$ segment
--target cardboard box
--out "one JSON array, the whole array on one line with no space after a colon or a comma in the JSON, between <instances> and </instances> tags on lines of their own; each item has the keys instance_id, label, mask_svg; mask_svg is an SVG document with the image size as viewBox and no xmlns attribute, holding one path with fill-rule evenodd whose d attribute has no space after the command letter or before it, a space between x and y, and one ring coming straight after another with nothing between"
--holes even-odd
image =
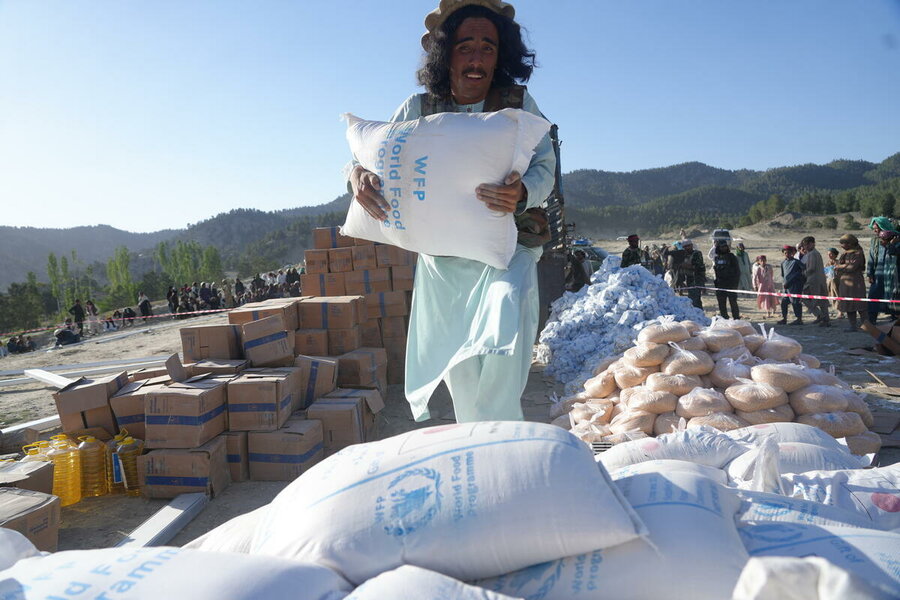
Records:
<instances>
[{"instance_id":1,"label":"cardboard box","mask_svg":"<svg viewBox=\"0 0 900 600\"><path fill-rule=\"evenodd\" d=\"M336 360L331 358L300 355L295 358L295 365L299 370L300 392L298 409L305 409L318 398L334 390L337 385L338 364Z\"/></svg>"},{"instance_id":2,"label":"cardboard box","mask_svg":"<svg viewBox=\"0 0 900 600\"><path fill-rule=\"evenodd\" d=\"M406 316L409 312L409 308L405 291L392 291L390 292L381 292L374 294L365 295L368 320L388 317Z\"/></svg>"},{"instance_id":3,"label":"cardboard box","mask_svg":"<svg viewBox=\"0 0 900 600\"><path fill-rule=\"evenodd\" d=\"M318 400L307 409L307 418L322 421L324 445L327 452L332 453L350 445L374 439L375 423L375 414L385 408L381 394L376 389L339 389Z\"/></svg>"},{"instance_id":4,"label":"cardboard box","mask_svg":"<svg viewBox=\"0 0 900 600\"><path fill-rule=\"evenodd\" d=\"M61 517L60 499L56 496L30 490L14 488L0 488L0 526L17 531L25 536L41 551L52 552L57 551L58 539L58 533Z\"/></svg>"},{"instance_id":5,"label":"cardboard box","mask_svg":"<svg viewBox=\"0 0 900 600\"><path fill-rule=\"evenodd\" d=\"M247 369L244 374L254 374L254 373L267 375L276 374L286 377L286 382L291 393L293 406L292 411L296 411L301 403L301 397L303 392L302 381L302 369L292 366L290 367L277 367L255 368Z\"/></svg>"},{"instance_id":6,"label":"cardboard box","mask_svg":"<svg viewBox=\"0 0 900 600\"><path fill-rule=\"evenodd\" d=\"M406 322L404 317L388 317L381 319L382 341L385 348L401 344L404 348L406 344L407 332Z\"/></svg>"},{"instance_id":7,"label":"cardboard box","mask_svg":"<svg viewBox=\"0 0 900 600\"><path fill-rule=\"evenodd\" d=\"M391 275L392 289L395 291L412 291L414 286L415 264L407 266L397 266L391 267Z\"/></svg>"},{"instance_id":8,"label":"cardboard box","mask_svg":"<svg viewBox=\"0 0 900 600\"><path fill-rule=\"evenodd\" d=\"M322 296L341 296L345 295L345 273L314 273L312 274L301 274L301 290L305 295Z\"/></svg>"},{"instance_id":9,"label":"cardboard box","mask_svg":"<svg viewBox=\"0 0 900 600\"><path fill-rule=\"evenodd\" d=\"M292 396L292 376L287 373L262 373L257 372L243 374L228 383L227 395L228 417L228 431L270 431L280 428L289 417L293 409L294 400Z\"/></svg>"},{"instance_id":10,"label":"cardboard box","mask_svg":"<svg viewBox=\"0 0 900 600\"><path fill-rule=\"evenodd\" d=\"M408 266L415 263L416 254L395 246L385 244L376 246L376 258L378 267L381 268L399 266Z\"/></svg>"},{"instance_id":11,"label":"cardboard box","mask_svg":"<svg viewBox=\"0 0 900 600\"><path fill-rule=\"evenodd\" d=\"M380 323L378 319L368 319L360 326L361 336L361 342L363 347L381 347L383 343L382 339Z\"/></svg>"},{"instance_id":12,"label":"cardboard box","mask_svg":"<svg viewBox=\"0 0 900 600\"><path fill-rule=\"evenodd\" d=\"M226 447L226 459L230 473L230 478L232 482L239 482L249 480L248 443L248 434L244 431L230 431L222 434Z\"/></svg>"},{"instance_id":13,"label":"cardboard box","mask_svg":"<svg viewBox=\"0 0 900 600\"><path fill-rule=\"evenodd\" d=\"M230 359L244 358L241 351L240 326L233 324L222 324L218 325L202 325L183 327L180 330L184 362L196 362L207 358Z\"/></svg>"},{"instance_id":14,"label":"cardboard box","mask_svg":"<svg viewBox=\"0 0 900 600\"><path fill-rule=\"evenodd\" d=\"M353 270L353 251L350 246L345 248L334 248L328 250L328 259L329 271L332 273L345 273Z\"/></svg>"},{"instance_id":15,"label":"cardboard box","mask_svg":"<svg viewBox=\"0 0 900 600\"><path fill-rule=\"evenodd\" d=\"M146 368L131 372L128 375L128 380L132 382L156 378L162 376L168 376L167 370L165 366L158 367Z\"/></svg>"},{"instance_id":16,"label":"cardboard box","mask_svg":"<svg viewBox=\"0 0 900 600\"><path fill-rule=\"evenodd\" d=\"M365 318L364 299L360 296L341 296L339 297L324 298L320 297L305 299L300 303L301 324L304 329L340 329L349 328L362 322Z\"/></svg>"},{"instance_id":17,"label":"cardboard box","mask_svg":"<svg viewBox=\"0 0 900 600\"><path fill-rule=\"evenodd\" d=\"M361 386L376 387L385 397L387 392L387 369L388 357L385 349L376 347L363 347L338 357L338 386L342 387L353 386Z\"/></svg>"},{"instance_id":18,"label":"cardboard box","mask_svg":"<svg viewBox=\"0 0 900 600\"><path fill-rule=\"evenodd\" d=\"M359 325L354 325L353 327L341 329L328 329L328 355L335 356L341 355L361 347L361 334Z\"/></svg>"},{"instance_id":19,"label":"cardboard box","mask_svg":"<svg viewBox=\"0 0 900 600\"><path fill-rule=\"evenodd\" d=\"M224 431L226 427L226 382L211 377L206 380L176 383L153 391L145 396L145 446L152 449L161 448L197 448Z\"/></svg>"},{"instance_id":20,"label":"cardboard box","mask_svg":"<svg viewBox=\"0 0 900 600\"><path fill-rule=\"evenodd\" d=\"M314 248L319 249L350 247L354 246L356 242L355 238L341 235L339 231L339 227L327 227L325 228L317 228L313 229L313 242Z\"/></svg>"},{"instance_id":21,"label":"cardboard box","mask_svg":"<svg viewBox=\"0 0 900 600\"><path fill-rule=\"evenodd\" d=\"M405 368L406 348L405 344L393 344L386 346L387 358L387 380L388 384L400 384L404 383L405 377Z\"/></svg>"},{"instance_id":22,"label":"cardboard box","mask_svg":"<svg viewBox=\"0 0 900 600\"><path fill-rule=\"evenodd\" d=\"M328 334L326 329L299 329L295 331L295 338L294 351L295 355L328 355Z\"/></svg>"},{"instance_id":23,"label":"cardboard box","mask_svg":"<svg viewBox=\"0 0 900 600\"><path fill-rule=\"evenodd\" d=\"M170 381L168 377L161 377L148 380L141 380L129 383L122 387L109 401L110 406L114 414L117 424L116 433L124 429L133 437L143 440L146 434L145 425L145 403L147 394L164 389L164 384L153 382Z\"/></svg>"},{"instance_id":24,"label":"cardboard box","mask_svg":"<svg viewBox=\"0 0 900 600\"><path fill-rule=\"evenodd\" d=\"M365 245L355 245L352 249L353 270L364 270L377 268L377 262L375 244L367 242Z\"/></svg>"},{"instance_id":25,"label":"cardboard box","mask_svg":"<svg viewBox=\"0 0 900 600\"><path fill-rule=\"evenodd\" d=\"M329 265L328 261L329 255L327 249L309 249L304 252L305 262L305 272L308 274L314 274L329 273Z\"/></svg>"},{"instance_id":26,"label":"cardboard box","mask_svg":"<svg viewBox=\"0 0 900 600\"><path fill-rule=\"evenodd\" d=\"M249 366L248 360L242 359L205 359L189 365L189 370L191 377L204 374L225 375L237 375Z\"/></svg>"},{"instance_id":27,"label":"cardboard box","mask_svg":"<svg viewBox=\"0 0 900 600\"><path fill-rule=\"evenodd\" d=\"M280 314L243 324L242 328L243 350L245 356L253 367L276 366L288 366L292 364L294 355L294 345L293 332L297 327L286 330Z\"/></svg>"},{"instance_id":28,"label":"cardboard box","mask_svg":"<svg viewBox=\"0 0 900 600\"><path fill-rule=\"evenodd\" d=\"M51 461L21 461L0 463L0 487L13 487L48 494L52 493L54 465Z\"/></svg>"},{"instance_id":29,"label":"cardboard box","mask_svg":"<svg viewBox=\"0 0 900 600\"><path fill-rule=\"evenodd\" d=\"M248 437L249 467L250 479L258 481L292 481L323 458L323 437L322 422L315 420L290 419L280 430L272 432L249 432Z\"/></svg>"},{"instance_id":30,"label":"cardboard box","mask_svg":"<svg viewBox=\"0 0 900 600\"><path fill-rule=\"evenodd\" d=\"M376 268L349 272L345 274L345 288L348 295L362 295L380 292L391 291L391 278L390 269L386 268Z\"/></svg>"},{"instance_id":31,"label":"cardboard box","mask_svg":"<svg viewBox=\"0 0 900 600\"><path fill-rule=\"evenodd\" d=\"M137 458L138 475L143 495L149 498L173 498L183 493L199 492L217 496L230 484L230 476L226 453L226 443L223 436L218 436L198 447L187 449L171 449L155 450Z\"/></svg>"},{"instance_id":32,"label":"cardboard box","mask_svg":"<svg viewBox=\"0 0 900 600\"><path fill-rule=\"evenodd\" d=\"M284 325L284 329L292 331L299 327L299 316L297 305L299 298L291 298L286 302L269 300L264 302L246 304L229 312L229 323L243 325L269 317L280 316ZM237 356L223 358L248 358L242 354ZM242 335L241 341L246 342Z\"/></svg>"},{"instance_id":33,"label":"cardboard box","mask_svg":"<svg viewBox=\"0 0 900 600\"><path fill-rule=\"evenodd\" d=\"M117 430L115 421L109 405L109 398L119 391L128 381L127 372L122 372L111 376L94 379L89 379L81 377L53 394L63 431L67 433L91 427L101 427L111 434L115 434Z\"/></svg>"}]
</instances>

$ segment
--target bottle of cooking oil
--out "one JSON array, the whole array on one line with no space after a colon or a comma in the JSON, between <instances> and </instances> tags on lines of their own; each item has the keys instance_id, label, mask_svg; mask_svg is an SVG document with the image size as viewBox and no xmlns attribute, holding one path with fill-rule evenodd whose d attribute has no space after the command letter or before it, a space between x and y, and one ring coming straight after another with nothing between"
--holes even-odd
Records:
<instances>
[{"instance_id":1,"label":"bottle of cooking oil","mask_svg":"<svg viewBox=\"0 0 900 600\"><path fill-rule=\"evenodd\" d=\"M117 469L114 457L117 448L119 444L124 438L128 436L127 430L123 428L114 438L106 443L107 451L106 455L108 483L108 489L110 494L121 494L125 492L124 484L121 475L121 469Z\"/></svg>"},{"instance_id":2,"label":"bottle of cooking oil","mask_svg":"<svg viewBox=\"0 0 900 600\"><path fill-rule=\"evenodd\" d=\"M78 447L73 445L65 436L55 436L50 445L50 449L47 455L54 464L53 489L53 494L59 497L61 506L66 506L77 503L81 498L81 480L80 453Z\"/></svg>"},{"instance_id":3,"label":"bottle of cooking oil","mask_svg":"<svg viewBox=\"0 0 900 600\"><path fill-rule=\"evenodd\" d=\"M137 458L141 453L144 445L138 440L129 436L121 440L113 457L114 468L118 468L127 495L134 496L139 496L141 492L138 477Z\"/></svg>"},{"instance_id":4,"label":"bottle of cooking oil","mask_svg":"<svg viewBox=\"0 0 900 600\"><path fill-rule=\"evenodd\" d=\"M78 447L81 461L81 475L82 497L89 497L101 496L107 494L109 490L107 472L107 458L108 448L104 443L92 436L84 436L78 438L81 442Z\"/></svg>"},{"instance_id":5,"label":"bottle of cooking oil","mask_svg":"<svg viewBox=\"0 0 900 600\"><path fill-rule=\"evenodd\" d=\"M47 461L51 460L47 456L46 452L49 448L49 444L45 442L46 447L39 446L37 442L21 447L25 455L21 461L23 462L40 461Z\"/></svg>"}]
</instances>

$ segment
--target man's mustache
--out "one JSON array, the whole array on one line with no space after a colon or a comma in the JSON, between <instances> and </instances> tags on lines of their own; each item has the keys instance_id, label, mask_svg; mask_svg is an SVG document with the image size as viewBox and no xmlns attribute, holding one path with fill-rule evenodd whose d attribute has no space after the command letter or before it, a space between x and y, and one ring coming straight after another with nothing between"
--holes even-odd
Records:
<instances>
[{"instance_id":1,"label":"man's mustache","mask_svg":"<svg viewBox=\"0 0 900 600\"><path fill-rule=\"evenodd\" d=\"M471 74L477 74L487 78L487 73L482 69L475 67L471 67L464 70L461 75L465 76Z\"/></svg>"}]
</instances>

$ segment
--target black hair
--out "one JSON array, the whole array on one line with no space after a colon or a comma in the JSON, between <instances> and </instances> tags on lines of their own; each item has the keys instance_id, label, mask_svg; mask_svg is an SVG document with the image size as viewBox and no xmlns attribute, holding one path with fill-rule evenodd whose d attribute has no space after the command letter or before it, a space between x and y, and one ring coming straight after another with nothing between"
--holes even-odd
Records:
<instances>
[{"instance_id":1,"label":"black hair","mask_svg":"<svg viewBox=\"0 0 900 600\"><path fill-rule=\"evenodd\" d=\"M494 24L498 32L499 52L491 86L510 86L517 82L524 83L528 81L536 65L534 51L526 47L522 38L522 28L513 20L484 7L470 5L453 12L439 28L431 33L422 66L417 72L417 81L431 94L443 99L451 99L450 76L450 63L455 31L466 18L486 18Z\"/></svg>"}]
</instances>

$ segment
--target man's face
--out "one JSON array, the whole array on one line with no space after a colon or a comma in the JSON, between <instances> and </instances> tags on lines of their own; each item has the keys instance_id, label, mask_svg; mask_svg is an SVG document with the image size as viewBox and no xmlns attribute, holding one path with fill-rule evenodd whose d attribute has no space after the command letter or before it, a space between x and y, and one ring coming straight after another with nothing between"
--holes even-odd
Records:
<instances>
[{"instance_id":1,"label":"man's face","mask_svg":"<svg viewBox=\"0 0 900 600\"><path fill-rule=\"evenodd\" d=\"M496 28L492 22L485 18L465 18L456 31L451 55L450 74L451 93L458 104L473 104L484 100L490 88L497 62L499 36Z\"/></svg>"}]
</instances>

